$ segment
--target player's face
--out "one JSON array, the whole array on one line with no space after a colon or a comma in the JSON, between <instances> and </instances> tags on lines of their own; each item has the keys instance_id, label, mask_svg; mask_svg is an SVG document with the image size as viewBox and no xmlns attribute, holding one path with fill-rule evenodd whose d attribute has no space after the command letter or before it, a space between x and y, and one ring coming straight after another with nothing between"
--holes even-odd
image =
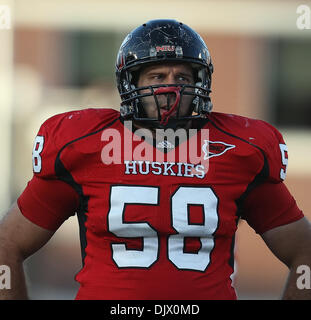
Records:
<instances>
[{"instance_id":1,"label":"player's face","mask_svg":"<svg viewBox=\"0 0 311 320\"><path fill-rule=\"evenodd\" d=\"M192 69L189 64L183 63L166 63L164 64L157 64L145 67L140 73L137 85L140 87L153 85L176 84L194 85L194 77ZM172 107L176 100L175 92L166 94L157 95L158 102L160 107L160 113L161 115ZM152 118L158 118L158 111L154 96L149 96L142 98L142 100L147 117ZM179 112L179 117L187 116L191 113L190 106L194 96L188 95L183 95L181 101ZM146 93L151 91L148 89L146 90L140 90L140 93Z\"/></svg>"}]
</instances>

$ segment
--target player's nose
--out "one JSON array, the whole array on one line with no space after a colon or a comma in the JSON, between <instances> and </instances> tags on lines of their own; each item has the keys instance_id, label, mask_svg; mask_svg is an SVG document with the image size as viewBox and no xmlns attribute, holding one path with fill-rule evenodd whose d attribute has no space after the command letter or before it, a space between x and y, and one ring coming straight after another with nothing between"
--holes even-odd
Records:
<instances>
[{"instance_id":1,"label":"player's nose","mask_svg":"<svg viewBox=\"0 0 311 320\"><path fill-rule=\"evenodd\" d=\"M176 99L176 95L173 91L172 93L167 93L165 96L165 104L164 102L165 107L167 110L171 108L171 106L175 103Z\"/></svg>"},{"instance_id":2,"label":"player's nose","mask_svg":"<svg viewBox=\"0 0 311 320\"><path fill-rule=\"evenodd\" d=\"M167 75L166 80L168 85L169 84L174 84L175 82L175 74L173 72L169 72Z\"/></svg>"}]
</instances>

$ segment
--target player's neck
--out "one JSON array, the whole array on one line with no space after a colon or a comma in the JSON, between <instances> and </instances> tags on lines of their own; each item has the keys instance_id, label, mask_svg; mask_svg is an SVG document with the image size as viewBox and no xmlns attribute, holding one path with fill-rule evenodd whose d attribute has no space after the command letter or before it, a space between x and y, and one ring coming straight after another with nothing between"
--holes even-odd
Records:
<instances>
[{"instance_id":1,"label":"player's neck","mask_svg":"<svg viewBox=\"0 0 311 320\"><path fill-rule=\"evenodd\" d=\"M150 130L151 133L154 139L159 136L164 135L166 134L166 130L170 129L174 131L181 129L183 129L187 131L191 128L192 128L192 121L190 120L181 125L175 126L170 126L158 127L152 124L153 125L149 125L144 122L144 123L136 121L133 121L133 127L135 130L138 129L143 129Z\"/></svg>"}]
</instances>

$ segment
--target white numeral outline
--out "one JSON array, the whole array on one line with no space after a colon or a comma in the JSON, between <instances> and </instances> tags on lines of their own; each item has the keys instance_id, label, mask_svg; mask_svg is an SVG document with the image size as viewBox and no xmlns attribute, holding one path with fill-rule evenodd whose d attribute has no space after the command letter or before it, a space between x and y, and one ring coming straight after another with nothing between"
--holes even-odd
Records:
<instances>
[{"instance_id":1,"label":"white numeral outline","mask_svg":"<svg viewBox=\"0 0 311 320\"><path fill-rule=\"evenodd\" d=\"M218 225L218 214L217 212L218 198L210 187L190 187L180 186L171 197L171 206L172 226L177 233L178 234L169 236L168 241L168 258L178 269L187 270L205 271L210 263L210 254L214 247L214 240L213 235L217 229ZM201 205L203 210L203 224L190 224L189 219L189 205ZM201 247L197 253L188 253L184 252L184 243L186 237L191 237L200 238Z\"/></svg>"},{"instance_id":2,"label":"white numeral outline","mask_svg":"<svg viewBox=\"0 0 311 320\"><path fill-rule=\"evenodd\" d=\"M148 268L158 259L159 243L157 233L148 222L124 222L124 215L126 206L131 204L152 205L158 205L159 201L158 196L159 192L157 187L123 186L112 186L110 193L110 209L108 213L108 230L118 237L125 238L142 238L143 244L143 250L138 250L128 249L125 243L111 244L112 254L112 258L113 260L119 268L131 267L142 268Z\"/></svg>"},{"instance_id":3,"label":"white numeral outline","mask_svg":"<svg viewBox=\"0 0 311 320\"><path fill-rule=\"evenodd\" d=\"M32 155L33 171L36 173L40 173L42 168L42 159L40 153L42 152L44 145L44 136L37 135L35 139L33 148Z\"/></svg>"},{"instance_id":4,"label":"white numeral outline","mask_svg":"<svg viewBox=\"0 0 311 320\"><path fill-rule=\"evenodd\" d=\"M288 153L288 148L286 144L279 144L280 150L281 151L282 165L286 166L285 167L285 169L281 168L280 173L280 178L283 180L285 180L286 176L286 174L288 163L288 158L286 156L287 151Z\"/></svg>"}]
</instances>

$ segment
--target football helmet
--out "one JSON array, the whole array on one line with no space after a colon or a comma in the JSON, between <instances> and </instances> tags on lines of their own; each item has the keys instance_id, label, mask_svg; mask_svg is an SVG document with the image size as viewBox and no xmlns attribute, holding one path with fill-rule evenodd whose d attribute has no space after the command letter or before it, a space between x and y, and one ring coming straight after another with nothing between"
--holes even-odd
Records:
<instances>
[{"instance_id":1,"label":"football helmet","mask_svg":"<svg viewBox=\"0 0 311 320\"><path fill-rule=\"evenodd\" d=\"M151 122L155 126L166 127L169 122L183 121L204 116L211 111L212 107L210 96L213 67L209 51L205 43L199 34L186 25L175 20L164 20L152 20L138 27L128 34L121 45L117 56L116 67L116 73L117 85L121 99L121 115L125 118L130 118L137 121ZM153 85L142 87L137 87L137 81L141 68L150 64L163 63L166 62L174 62L189 63L194 72L195 82L193 85L187 84L169 84ZM153 96L158 110L158 116L154 118L147 117L144 107L143 98L147 96ZM161 115L158 100L158 95L175 96L175 102L170 104L170 109ZM179 110L183 96L192 95L190 111L187 115L179 116Z\"/></svg>"}]
</instances>

